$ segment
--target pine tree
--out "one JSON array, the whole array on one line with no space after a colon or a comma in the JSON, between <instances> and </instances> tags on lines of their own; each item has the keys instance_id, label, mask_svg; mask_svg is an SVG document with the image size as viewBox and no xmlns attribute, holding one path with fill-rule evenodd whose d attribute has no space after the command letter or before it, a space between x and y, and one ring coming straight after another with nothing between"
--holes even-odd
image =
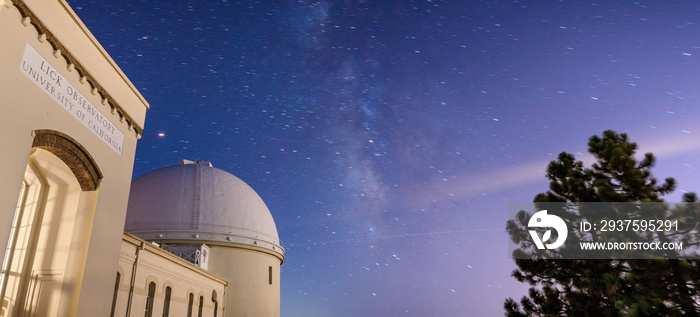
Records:
<instances>
[{"instance_id":1,"label":"pine tree","mask_svg":"<svg viewBox=\"0 0 700 317\"><path fill-rule=\"evenodd\" d=\"M519 281L530 284L529 293L518 302L510 298L505 301L504 307L508 316L700 316L700 260L659 259L655 260L606 260L516 259L517 268L511 275ZM627 135L608 130L600 137L595 135L589 139L588 150L597 161L588 169L571 154L564 152L548 165L546 177L550 180L549 191L535 195L534 204L550 202L564 202L573 204L581 202L663 202L661 196L671 193L676 187L674 178L667 178L662 185L650 174L656 158L648 152L640 162L635 159L637 145L629 141ZM508 220L507 227L511 239L517 243L527 239L527 215L522 211L517 220ZM673 211L677 217L681 214L694 224L700 219L700 212L695 208L696 204L688 204ZM697 230L684 241L684 245L698 245ZM699 199L694 193L686 193L683 198L684 202L695 203ZM584 210L568 214L569 217L581 217ZM585 214L588 218L602 215Z\"/></svg>"}]
</instances>

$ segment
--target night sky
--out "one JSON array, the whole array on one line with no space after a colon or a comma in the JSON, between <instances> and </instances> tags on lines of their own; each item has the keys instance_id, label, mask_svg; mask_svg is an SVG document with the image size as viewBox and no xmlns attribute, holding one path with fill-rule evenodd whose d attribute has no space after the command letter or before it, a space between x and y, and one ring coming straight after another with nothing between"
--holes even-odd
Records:
<instances>
[{"instance_id":1,"label":"night sky","mask_svg":"<svg viewBox=\"0 0 700 317\"><path fill-rule=\"evenodd\" d=\"M589 137L609 129L627 133L640 147L640 153L655 152L659 162L653 172L657 178L676 177L680 186L667 200L678 201L683 191L699 191L700 3L692 1L603 1L599 3L566 1L195 1L115 1L69 0L72 7L151 105L136 156L134 176L187 159L207 161L243 179L262 196L274 217L287 255L282 267L281 316L501 316L505 298L525 296L527 287L509 276L516 264L508 258L506 226L508 201L531 201L536 193L546 191L545 166L564 150L590 163L585 147Z\"/></svg>"}]
</instances>

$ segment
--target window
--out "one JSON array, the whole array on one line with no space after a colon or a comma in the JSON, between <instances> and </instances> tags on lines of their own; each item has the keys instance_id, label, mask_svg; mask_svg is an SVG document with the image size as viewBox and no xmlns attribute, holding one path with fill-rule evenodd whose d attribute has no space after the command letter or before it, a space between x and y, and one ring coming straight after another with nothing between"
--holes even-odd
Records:
<instances>
[{"instance_id":1,"label":"window","mask_svg":"<svg viewBox=\"0 0 700 317\"><path fill-rule=\"evenodd\" d=\"M148 298L147 296L145 315L147 317L152 317L153 310L154 304L156 285L153 281L149 283L148 292Z\"/></svg>"},{"instance_id":2,"label":"window","mask_svg":"<svg viewBox=\"0 0 700 317\"><path fill-rule=\"evenodd\" d=\"M216 291L213 291L212 294L212 300L214 303L214 312L213 316L216 317L217 317L218 309L218 304L217 295Z\"/></svg>"},{"instance_id":3,"label":"window","mask_svg":"<svg viewBox=\"0 0 700 317\"><path fill-rule=\"evenodd\" d=\"M4 246L4 254L0 277L0 299L4 316L19 316L31 313L32 316L53 316L59 314L59 304L78 296L78 289L70 287L70 281L64 281L64 277L77 274L79 269L69 264L85 258L90 231L83 219L92 219L98 188L102 175L88 152L76 141L63 133L47 130L34 130L35 135L25 170L23 182L18 185L20 191L9 232L8 244ZM3 209L4 214L13 211Z\"/></svg>"},{"instance_id":4,"label":"window","mask_svg":"<svg viewBox=\"0 0 700 317\"><path fill-rule=\"evenodd\" d=\"M203 309L203 304L204 300L203 296L200 296L199 300L198 317L202 317Z\"/></svg>"},{"instance_id":5,"label":"window","mask_svg":"<svg viewBox=\"0 0 700 317\"><path fill-rule=\"evenodd\" d=\"M269 266L268 269L268 281L269 285L272 285L273 281L272 280L272 266Z\"/></svg>"},{"instance_id":6,"label":"window","mask_svg":"<svg viewBox=\"0 0 700 317\"><path fill-rule=\"evenodd\" d=\"M192 311L193 307L194 295L195 294L191 293L189 295L188 309L187 313L187 317L192 317Z\"/></svg>"},{"instance_id":7,"label":"window","mask_svg":"<svg viewBox=\"0 0 700 317\"><path fill-rule=\"evenodd\" d=\"M171 297L172 289L169 285L165 290L165 296L163 308L163 317L168 317L169 315L169 308Z\"/></svg>"},{"instance_id":8,"label":"window","mask_svg":"<svg viewBox=\"0 0 700 317\"><path fill-rule=\"evenodd\" d=\"M115 284L114 288L113 299L110 316L113 317L114 317L117 299L119 288L119 287L121 280L121 273L119 272L117 272Z\"/></svg>"},{"instance_id":9,"label":"window","mask_svg":"<svg viewBox=\"0 0 700 317\"><path fill-rule=\"evenodd\" d=\"M78 268L68 265L85 257L87 248L85 242L90 240L86 222L80 219L90 219L95 210L91 203L97 196L96 190L101 176L93 168L94 175L83 167L87 165L93 166L88 154L78 144L64 136L54 133L35 131L36 135L27 163L23 180L19 187L20 191L15 210L6 212L13 212L8 240L8 244L4 246L4 254L0 279L0 297L3 313L7 316L18 316L30 312L37 316L46 316L57 315L60 308L58 304L76 296L78 290L68 286L69 281L64 281L65 277L77 273ZM78 174L95 176L94 178L78 176Z\"/></svg>"}]
</instances>

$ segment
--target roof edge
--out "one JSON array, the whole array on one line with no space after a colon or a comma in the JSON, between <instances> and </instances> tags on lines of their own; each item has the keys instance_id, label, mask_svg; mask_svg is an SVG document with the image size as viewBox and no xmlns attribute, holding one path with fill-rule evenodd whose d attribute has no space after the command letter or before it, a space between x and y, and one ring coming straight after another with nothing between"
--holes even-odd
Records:
<instances>
[{"instance_id":1,"label":"roof edge","mask_svg":"<svg viewBox=\"0 0 700 317\"><path fill-rule=\"evenodd\" d=\"M179 241L188 241L189 243L202 244L204 243L209 244L214 243L237 244L251 246L266 249L279 254L283 257L286 252L279 241L275 242L271 242L260 239L256 239L243 236L210 232L173 231L162 231L158 232L148 231L127 231L130 233L148 241L170 241L174 240Z\"/></svg>"}]
</instances>

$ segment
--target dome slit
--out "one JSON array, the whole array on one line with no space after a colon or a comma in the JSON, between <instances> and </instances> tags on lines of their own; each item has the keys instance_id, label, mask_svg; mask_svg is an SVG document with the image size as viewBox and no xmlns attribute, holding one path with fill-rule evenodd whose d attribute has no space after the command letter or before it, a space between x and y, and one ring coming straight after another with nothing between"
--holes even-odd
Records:
<instances>
[{"instance_id":1,"label":"dome slit","mask_svg":"<svg viewBox=\"0 0 700 317\"><path fill-rule=\"evenodd\" d=\"M201 167L198 162L195 166L195 182L196 186L194 186L194 191L193 206L194 210L193 215L193 229L199 230L200 216L201 194Z\"/></svg>"}]
</instances>

